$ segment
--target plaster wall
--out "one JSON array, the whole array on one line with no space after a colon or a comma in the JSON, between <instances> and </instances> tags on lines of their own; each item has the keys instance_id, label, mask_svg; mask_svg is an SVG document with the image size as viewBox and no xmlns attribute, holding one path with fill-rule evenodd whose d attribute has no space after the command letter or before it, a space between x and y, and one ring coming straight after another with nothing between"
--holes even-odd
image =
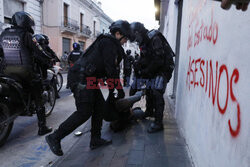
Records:
<instances>
[{"instance_id":1,"label":"plaster wall","mask_svg":"<svg viewBox=\"0 0 250 167\"><path fill-rule=\"evenodd\" d=\"M250 106L249 100L250 90L250 68L249 64L250 60L250 49L249 44L250 36L249 32L250 26L250 12L249 8L246 12L237 11L234 6L228 11L221 9L219 2L204 0L185 0L183 3L183 9L181 33L180 58L179 62L177 91L176 96L175 116L181 131L186 140L195 165L201 167L237 167L235 166L249 167L250 161L250 114L249 110ZM176 24L169 19L169 27L176 28ZM175 8L172 1L170 5L170 10Z\"/></svg>"}]
</instances>

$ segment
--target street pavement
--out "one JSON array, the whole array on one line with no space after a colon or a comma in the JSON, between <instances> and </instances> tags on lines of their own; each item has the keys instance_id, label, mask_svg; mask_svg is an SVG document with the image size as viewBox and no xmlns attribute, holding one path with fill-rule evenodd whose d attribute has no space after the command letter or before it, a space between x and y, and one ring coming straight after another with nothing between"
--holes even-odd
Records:
<instances>
[{"instance_id":1,"label":"street pavement","mask_svg":"<svg viewBox=\"0 0 250 167\"><path fill-rule=\"evenodd\" d=\"M119 133L113 133L109 128L109 123L104 122L102 134L104 138L114 140L111 145L93 150L89 150L90 132L90 120L76 129L75 132L80 130L84 134L80 136L75 136L73 133L64 138L61 143L64 152L64 156L58 157L51 152L45 140L44 136L37 136L37 119L35 115L31 117L19 117L15 120L13 129L5 145L0 148L0 167L86 167L157 167L190 167L191 165L186 149L186 145L184 139L180 136L176 122L171 113L167 101L166 102L166 106L164 120L164 131L153 134L148 134L146 131L149 124L152 120L147 119L134 122L125 130ZM74 99L71 92L65 88L66 78L66 74L64 74L64 85L60 93L61 98L57 100L56 105L52 113L47 119L47 124L55 129L70 115L75 111L75 106ZM140 106L145 111L145 97L140 102L136 103L134 107ZM107 96L108 90L103 90L105 99ZM126 96L128 96L128 89L125 88Z\"/></svg>"},{"instance_id":2,"label":"street pavement","mask_svg":"<svg viewBox=\"0 0 250 167\"><path fill-rule=\"evenodd\" d=\"M154 120L150 119L147 119L134 122L125 130L119 133L113 133L109 128L109 123L105 122L102 131L102 137L108 139L112 139L113 143L108 146L104 146L95 150L90 150L89 146L90 138L90 132L89 134L90 124L89 122L82 131L85 132L75 144L67 151L64 150L64 156L56 160L57 161L49 166L55 167L191 167L192 165L188 155L184 138L180 135L177 124L170 111L169 105L166 100L166 105L164 119L164 131L152 134L147 134L147 126ZM135 105L145 108L145 98Z\"/></svg>"},{"instance_id":3,"label":"street pavement","mask_svg":"<svg viewBox=\"0 0 250 167\"><path fill-rule=\"evenodd\" d=\"M18 117L14 122L14 126L9 137L8 137L6 144L0 148L0 167L42 167L48 166L56 161L58 157L51 152L45 140L45 136L38 136L37 133L38 132L37 119L36 114L31 117L23 116ZM65 90L66 76L64 73L64 85L62 89L59 93L61 98L56 101L55 107L51 115L47 119L47 125L53 127L53 129L57 128L69 115L75 111L75 106L74 99L71 92L67 88ZM74 136L74 134L70 134L63 142L63 149L66 151L70 149L73 145L73 144L79 140L79 137ZM81 126L76 130L81 130L84 128L85 124Z\"/></svg>"}]
</instances>

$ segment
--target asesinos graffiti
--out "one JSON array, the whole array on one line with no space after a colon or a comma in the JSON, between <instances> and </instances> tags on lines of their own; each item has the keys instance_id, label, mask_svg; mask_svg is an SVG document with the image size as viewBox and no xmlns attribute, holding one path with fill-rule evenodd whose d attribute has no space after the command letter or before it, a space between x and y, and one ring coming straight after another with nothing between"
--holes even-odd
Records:
<instances>
[{"instance_id":1,"label":"asesinos graffiti","mask_svg":"<svg viewBox=\"0 0 250 167\"><path fill-rule=\"evenodd\" d=\"M228 106L228 101L231 99L233 103L237 106L237 110L235 116L237 116L237 124L236 129L232 127L230 119L228 121L228 125L230 133L233 137L237 137L240 131L241 126L240 113L240 104L237 99L234 93L233 89L236 83L237 84L239 80L240 74L237 68L234 68L232 72L230 72L225 64L221 64L217 61L209 60L201 59L203 58L194 59L189 56L189 62L186 81L187 86L190 91L193 88L197 88L199 87L204 89L205 93L207 93L209 98L211 98L212 105L216 105L218 109L220 114L224 115L226 113ZM226 88L226 98L222 100L224 100L224 106L222 106L222 102L220 96L220 90L222 87ZM223 75L225 76L227 82L220 82Z\"/></svg>"}]
</instances>

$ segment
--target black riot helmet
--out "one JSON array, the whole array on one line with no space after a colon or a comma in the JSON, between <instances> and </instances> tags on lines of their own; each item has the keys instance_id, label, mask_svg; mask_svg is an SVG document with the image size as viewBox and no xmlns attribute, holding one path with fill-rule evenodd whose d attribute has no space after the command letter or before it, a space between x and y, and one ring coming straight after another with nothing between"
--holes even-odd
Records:
<instances>
[{"instance_id":1,"label":"black riot helmet","mask_svg":"<svg viewBox=\"0 0 250 167\"><path fill-rule=\"evenodd\" d=\"M129 50L126 50L126 54L129 55L131 54L131 50L127 49Z\"/></svg>"},{"instance_id":2,"label":"black riot helmet","mask_svg":"<svg viewBox=\"0 0 250 167\"><path fill-rule=\"evenodd\" d=\"M121 33L123 35L129 39L131 38L131 34L130 25L127 21L123 20L119 20L114 22L113 22L109 28L110 29L110 33L114 35L117 31Z\"/></svg>"},{"instance_id":3,"label":"black riot helmet","mask_svg":"<svg viewBox=\"0 0 250 167\"><path fill-rule=\"evenodd\" d=\"M43 36L45 40L44 42L47 46L49 44L49 40L48 36L44 34L39 34Z\"/></svg>"},{"instance_id":4,"label":"black riot helmet","mask_svg":"<svg viewBox=\"0 0 250 167\"><path fill-rule=\"evenodd\" d=\"M148 31L144 26L142 23L138 22L134 22L130 24L130 26L132 34L132 41L135 41L139 43L140 44L142 43L144 38L146 35L146 34Z\"/></svg>"},{"instance_id":5,"label":"black riot helmet","mask_svg":"<svg viewBox=\"0 0 250 167\"><path fill-rule=\"evenodd\" d=\"M41 34L37 34L33 35L33 38L35 38L37 42L41 45L45 44L45 39L43 35Z\"/></svg>"},{"instance_id":6,"label":"black riot helmet","mask_svg":"<svg viewBox=\"0 0 250 167\"><path fill-rule=\"evenodd\" d=\"M80 44L76 42L74 42L73 45L73 49L76 50L80 50Z\"/></svg>"},{"instance_id":7,"label":"black riot helmet","mask_svg":"<svg viewBox=\"0 0 250 167\"><path fill-rule=\"evenodd\" d=\"M22 11L18 12L17 12L12 16L11 23L12 25L20 27L25 29L31 33L33 34L34 32L33 28L35 25L34 19L33 18L29 13Z\"/></svg>"}]
</instances>

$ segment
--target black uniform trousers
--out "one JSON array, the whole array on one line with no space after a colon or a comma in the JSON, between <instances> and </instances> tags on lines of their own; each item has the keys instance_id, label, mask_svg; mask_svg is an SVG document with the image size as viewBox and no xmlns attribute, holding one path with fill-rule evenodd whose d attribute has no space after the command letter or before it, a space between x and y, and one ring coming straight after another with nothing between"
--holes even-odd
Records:
<instances>
[{"instance_id":1,"label":"black uniform trousers","mask_svg":"<svg viewBox=\"0 0 250 167\"><path fill-rule=\"evenodd\" d=\"M43 96L43 85L41 79L37 76L35 75L37 74L31 71L30 73L26 73L28 74L24 76L26 77L20 77L15 75L11 76L18 81L20 81L20 82L24 89L26 93L31 93L31 99L34 99L35 106L38 122L38 126L41 127L46 125L46 120L44 103L45 103Z\"/></svg>"},{"instance_id":2,"label":"black uniform trousers","mask_svg":"<svg viewBox=\"0 0 250 167\"><path fill-rule=\"evenodd\" d=\"M43 81L39 80L34 81L34 80L30 83L23 84L25 85L24 88L30 91L31 91L31 95L34 100L36 108L36 112L38 121L38 126L41 127L46 126L46 120L44 103L45 103L42 93L43 95L43 87L42 82Z\"/></svg>"},{"instance_id":3,"label":"black uniform trousers","mask_svg":"<svg viewBox=\"0 0 250 167\"><path fill-rule=\"evenodd\" d=\"M55 132L56 136L56 138L61 140L63 138L68 135L72 132L78 127L84 123L92 116L91 125L91 138L100 138L101 136L101 131L103 116L103 107L105 102L101 92L100 89L84 89L79 91L77 87L74 91L75 102L77 110L64 121Z\"/></svg>"},{"instance_id":4,"label":"black uniform trousers","mask_svg":"<svg viewBox=\"0 0 250 167\"><path fill-rule=\"evenodd\" d=\"M124 74L123 78L124 80L124 84L125 86L129 86L130 82L131 72L133 70L129 69L124 69Z\"/></svg>"},{"instance_id":5,"label":"black uniform trousers","mask_svg":"<svg viewBox=\"0 0 250 167\"><path fill-rule=\"evenodd\" d=\"M164 95L167 84L167 81L165 76L162 76L163 78L161 85L162 85L161 88L156 88L154 84L152 85L147 85L146 90L146 111L144 112L148 112L147 114L153 115L155 119L155 123L160 124L162 124L164 108L165 106ZM130 96L135 94L137 90L135 85L133 88L134 84L138 85L142 85L142 84L134 83L139 81L138 80L134 80L134 82L130 90Z\"/></svg>"}]
</instances>

